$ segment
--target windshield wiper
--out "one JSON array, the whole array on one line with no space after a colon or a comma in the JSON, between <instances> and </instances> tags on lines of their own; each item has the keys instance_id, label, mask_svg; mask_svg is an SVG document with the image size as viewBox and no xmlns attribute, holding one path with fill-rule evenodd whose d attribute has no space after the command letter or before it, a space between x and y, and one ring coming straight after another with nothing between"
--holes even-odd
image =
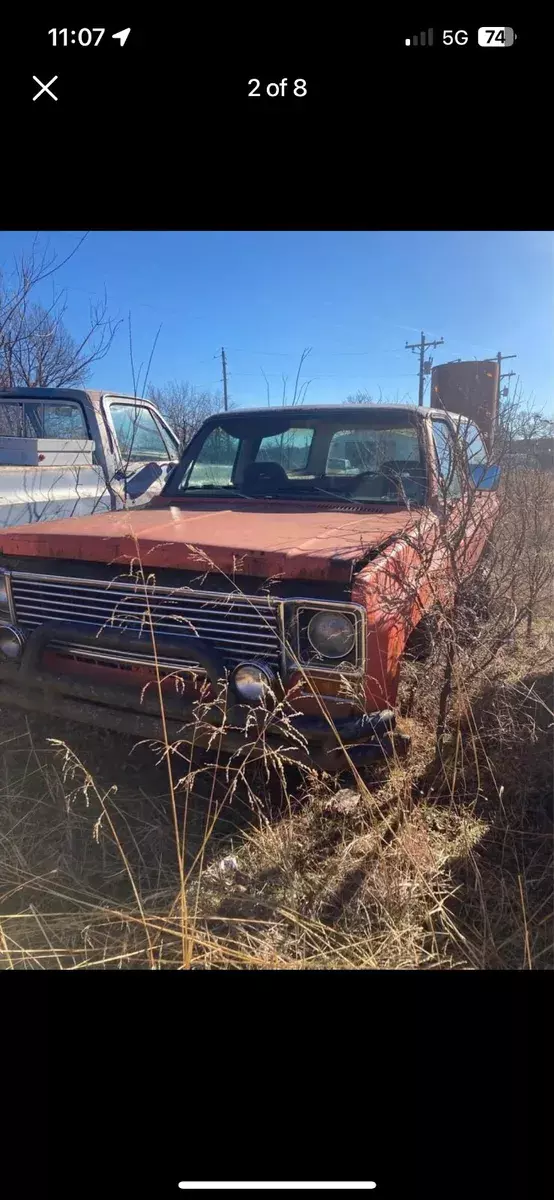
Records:
<instances>
[{"instance_id":1,"label":"windshield wiper","mask_svg":"<svg viewBox=\"0 0 554 1200\"><path fill-rule=\"evenodd\" d=\"M400 503L399 499L388 497L371 497L355 496L350 493L341 493L314 486L314 487L302 489L296 489L289 491L282 490L281 495L285 497L289 495L292 499L296 495L308 497L313 493L318 493L334 501L347 502L353 505L357 505L361 503L374 504L381 504L385 502L396 503Z\"/></svg>"},{"instance_id":2,"label":"windshield wiper","mask_svg":"<svg viewBox=\"0 0 554 1200\"><path fill-rule=\"evenodd\" d=\"M264 500L293 500L297 498L304 498L308 499L316 494L323 496L331 501L355 505L366 504L381 505L387 503L402 506L402 498L394 497L366 497L354 496L348 493L340 493L324 489L316 485L304 488L278 488L270 492L248 494L240 491L231 485L222 485L198 484L182 490L179 494L183 497L190 496L196 491L209 491L217 495L227 495L229 499L239 498L254 502ZM412 499L411 504L422 503Z\"/></svg>"},{"instance_id":3,"label":"windshield wiper","mask_svg":"<svg viewBox=\"0 0 554 1200\"><path fill-rule=\"evenodd\" d=\"M196 484L189 487L182 489L179 494L183 496L189 495L195 491L206 490L216 493L223 493L227 494L232 493L230 498L239 497L249 500L255 498L237 490L233 485L224 485Z\"/></svg>"},{"instance_id":4,"label":"windshield wiper","mask_svg":"<svg viewBox=\"0 0 554 1200\"><path fill-rule=\"evenodd\" d=\"M296 495L294 494L309 495L312 493L317 493L334 499L341 498L338 493L322 488L316 485L300 488L283 489L283 494Z\"/></svg>"}]
</instances>

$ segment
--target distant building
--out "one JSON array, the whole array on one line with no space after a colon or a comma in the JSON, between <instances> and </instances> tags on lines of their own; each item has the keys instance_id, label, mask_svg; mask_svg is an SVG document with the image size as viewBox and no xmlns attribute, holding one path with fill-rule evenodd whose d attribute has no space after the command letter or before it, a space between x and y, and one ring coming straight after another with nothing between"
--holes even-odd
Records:
<instances>
[{"instance_id":1,"label":"distant building","mask_svg":"<svg viewBox=\"0 0 554 1200\"><path fill-rule=\"evenodd\" d=\"M541 437L529 439L514 439L509 457L513 465L521 466L538 467L543 470L554 470L554 437Z\"/></svg>"}]
</instances>

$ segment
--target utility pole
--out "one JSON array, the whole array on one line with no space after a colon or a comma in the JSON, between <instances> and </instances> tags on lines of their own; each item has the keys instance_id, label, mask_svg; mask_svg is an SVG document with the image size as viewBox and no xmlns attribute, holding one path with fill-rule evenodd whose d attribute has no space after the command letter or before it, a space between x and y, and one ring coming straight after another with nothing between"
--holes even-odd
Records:
<instances>
[{"instance_id":1,"label":"utility pole","mask_svg":"<svg viewBox=\"0 0 554 1200\"><path fill-rule=\"evenodd\" d=\"M409 349L413 352L419 351L419 389L418 402L419 406L423 406L425 382L425 375L429 375L431 371L432 359L425 361L425 350L444 344L444 339L426 341L424 332L422 330L420 342L415 344L406 344L405 348Z\"/></svg>"},{"instance_id":2,"label":"utility pole","mask_svg":"<svg viewBox=\"0 0 554 1200\"><path fill-rule=\"evenodd\" d=\"M227 371L227 362L224 348L222 346L221 350L221 354L223 377L224 401L224 410L228 411L228 394Z\"/></svg>"},{"instance_id":3,"label":"utility pole","mask_svg":"<svg viewBox=\"0 0 554 1200\"><path fill-rule=\"evenodd\" d=\"M495 357L498 364L497 406L497 413L499 412L500 406L500 400L503 395L507 395L507 390L504 392L501 388L501 379L510 378L517 373L512 371L502 373L501 366L503 361L507 359L512 359L517 357L517 355L504 355L499 351ZM486 361L495 361L493 359Z\"/></svg>"},{"instance_id":4,"label":"utility pole","mask_svg":"<svg viewBox=\"0 0 554 1200\"><path fill-rule=\"evenodd\" d=\"M499 369L498 382L498 408L500 404L500 397L508 395L508 389L501 389L501 381L504 379L513 377L517 372L513 371L502 373L501 366L503 360L509 358L511 359L517 357L517 355L503 355L499 351L496 357Z\"/></svg>"}]
</instances>

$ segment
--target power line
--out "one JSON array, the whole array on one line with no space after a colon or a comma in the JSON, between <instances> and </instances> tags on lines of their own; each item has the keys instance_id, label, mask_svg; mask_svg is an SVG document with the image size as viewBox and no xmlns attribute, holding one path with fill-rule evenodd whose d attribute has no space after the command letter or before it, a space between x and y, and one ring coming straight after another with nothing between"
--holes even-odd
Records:
<instances>
[{"instance_id":1,"label":"power line","mask_svg":"<svg viewBox=\"0 0 554 1200\"><path fill-rule=\"evenodd\" d=\"M426 341L424 332L422 330L420 343L412 344L408 344L406 340L405 349L410 349L412 352L419 351L419 389L418 402L419 406L423 406L425 381L425 375L431 373L432 359L425 361L425 350L431 348L444 344L444 339Z\"/></svg>"},{"instance_id":2,"label":"power line","mask_svg":"<svg viewBox=\"0 0 554 1200\"><path fill-rule=\"evenodd\" d=\"M349 379L376 380L384 379L413 378L417 377L417 372L403 373L400 372L388 375L378 374L368 376L367 372L355 375L338 373L312 375L311 380L330 379ZM258 378L258 372L233 372L233 378ZM265 373L267 378L277 378L281 379L282 375L278 372Z\"/></svg>"},{"instance_id":3,"label":"power line","mask_svg":"<svg viewBox=\"0 0 554 1200\"><path fill-rule=\"evenodd\" d=\"M273 352L254 350L250 350L235 348L228 348L232 353L249 354L253 356L266 356L295 358L299 358L299 351L287 352ZM374 356L376 352L371 350L342 352L325 350L319 351L316 347L315 354L323 353L329 357ZM387 349L379 349L379 354L398 354L400 358L401 353L404 348L396 347Z\"/></svg>"}]
</instances>

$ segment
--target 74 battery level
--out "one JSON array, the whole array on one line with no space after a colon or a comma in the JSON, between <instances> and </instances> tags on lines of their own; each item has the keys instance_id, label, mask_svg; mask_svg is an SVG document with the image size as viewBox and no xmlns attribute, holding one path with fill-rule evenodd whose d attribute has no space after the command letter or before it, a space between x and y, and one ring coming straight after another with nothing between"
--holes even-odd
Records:
<instances>
[{"instance_id":1,"label":"74 battery level","mask_svg":"<svg viewBox=\"0 0 554 1200\"><path fill-rule=\"evenodd\" d=\"M480 27L478 30L478 42L479 46L487 46L496 47L513 45L516 37L513 28L507 27Z\"/></svg>"}]
</instances>

